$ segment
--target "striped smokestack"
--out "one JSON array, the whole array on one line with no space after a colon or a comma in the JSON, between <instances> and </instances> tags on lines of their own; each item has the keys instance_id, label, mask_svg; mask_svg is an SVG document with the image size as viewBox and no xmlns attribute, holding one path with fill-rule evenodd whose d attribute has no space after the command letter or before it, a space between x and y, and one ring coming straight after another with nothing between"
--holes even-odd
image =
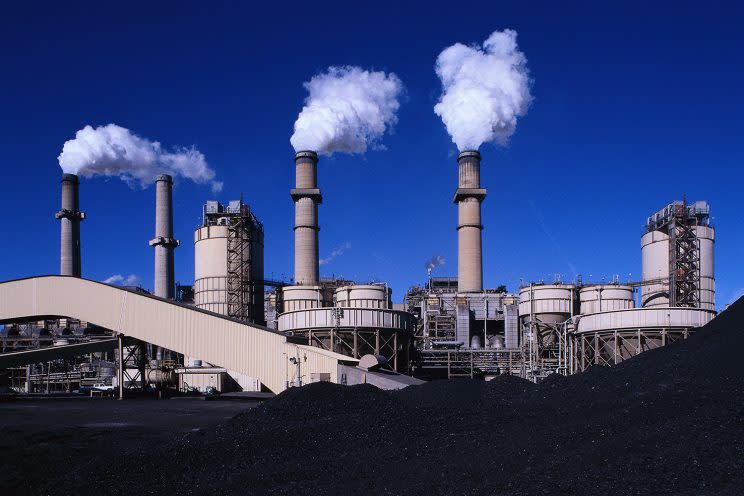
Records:
<instances>
[{"instance_id":1,"label":"striped smokestack","mask_svg":"<svg viewBox=\"0 0 744 496\"><path fill-rule=\"evenodd\" d=\"M179 245L179 241L174 239L173 228L172 188L173 180L170 175L163 174L156 178L156 205L155 228L155 238L149 241L150 246L154 246L155 252L154 283L154 295L165 298L173 298L175 290L174 271L174 249Z\"/></svg>"},{"instance_id":2,"label":"striped smokestack","mask_svg":"<svg viewBox=\"0 0 744 496\"><path fill-rule=\"evenodd\" d=\"M61 234L60 257L60 274L72 276L81 277L81 253L80 230L80 221L85 218L85 214L79 210L79 194L78 190L79 180L77 175L65 173L62 177L61 186L61 210L56 213L55 217L60 220Z\"/></svg>"},{"instance_id":3,"label":"striped smokestack","mask_svg":"<svg viewBox=\"0 0 744 496\"><path fill-rule=\"evenodd\" d=\"M296 187L290 192L295 204L295 224L294 228L295 246L295 284L309 286L317 285L319 281L318 224L317 205L322 202L322 195L317 186L317 172L318 154L313 151L300 151L295 154L296 172Z\"/></svg>"},{"instance_id":4,"label":"striped smokestack","mask_svg":"<svg viewBox=\"0 0 744 496\"><path fill-rule=\"evenodd\" d=\"M480 164L481 156L478 151L464 151L459 154L458 159L459 176L458 187L454 197L454 202L458 204L458 292L479 292L483 290L482 275L482 247L481 232L483 228L481 221L481 203L488 192L480 187Z\"/></svg>"}]
</instances>

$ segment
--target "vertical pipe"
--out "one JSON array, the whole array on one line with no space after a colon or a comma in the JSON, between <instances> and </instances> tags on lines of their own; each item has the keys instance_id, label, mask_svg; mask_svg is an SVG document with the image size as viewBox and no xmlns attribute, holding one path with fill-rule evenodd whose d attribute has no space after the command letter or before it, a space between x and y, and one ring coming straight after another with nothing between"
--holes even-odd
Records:
<instances>
[{"instance_id":1,"label":"vertical pipe","mask_svg":"<svg viewBox=\"0 0 744 496\"><path fill-rule=\"evenodd\" d=\"M118 396L120 400L124 398L124 356L123 335L118 333L117 338L117 349L119 361L119 367L117 372L118 390Z\"/></svg>"},{"instance_id":2,"label":"vertical pipe","mask_svg":"<svg viewBox=\"0 0 744 496\"><path fill-rule=\"evenodd\" d=\"M61 179L61 210L54 215L60 222L61 235L60 252L60 274L77 277L81 277L81 253L80 230L80 222L85 218L85 214L79 210L79 193L78 189L79 181L77 175L64 173Z\"/></svg>"},{"instance_id":3,"label":"vertical pipe","mask_svg":"<svg viewBox=\"0 0 744 496\"><path fill-rule=\"evenodd\" d=\"M295 224L294 228L295 248L295 284L314 286L318 284L319 280L318 235L319 230L317 205L322 202L322 197L317 185L317 169L318 157L315 151L300 151L295 155L296 171L296 187L290 192L295 204Z\"/></svg>"},{"instance_id":4,"label":"vertical pipe","mask_svg":"<svg viewBox=\"0 0 744 496\"><path fill-rule=\"evenodd\" d=\"M479 292L483 290L482 277L482 244L481 203L486 195L486 190L480 187L480 163L481 157L479 151L462 151L458 157L458 188L455 194L454 201L458 206L458 292Z\"/></svg>"},{"instance_id":5,"label":"vertical pipe","mask_svg":"<svg viewBox=\"0 0 744 496\"><path fill-rule=\"evenodd\" d=\"M154 271L154 292L155 296L172 299L175 292L174 269L174 249L179 245L179 241L174 238L173 225L172 187L173 181L170 175L163 174L157 177L156 181L155 230L155 236L148 244L155 248Z\"/></svg>"}]
</instances>

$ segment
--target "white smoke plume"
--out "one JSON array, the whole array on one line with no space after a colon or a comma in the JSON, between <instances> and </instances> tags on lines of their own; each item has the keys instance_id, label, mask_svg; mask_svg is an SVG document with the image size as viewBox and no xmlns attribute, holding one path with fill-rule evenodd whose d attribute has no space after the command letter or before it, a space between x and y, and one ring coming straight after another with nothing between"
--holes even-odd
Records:
<instances>
[{"instance_id":1,"label":"white smoke plume","mask_svg":"<svg viewBox=\"0 0 744 496\"><path fill-rule=\"evenodd\" d=\"M526 114L531 101L529 72L525 55L518 49L515 31L508 29L492 33L482 46L467 46L457 43L443 50L436 60L436 72L442 82L443 92L434 110L442 119L453 141L460 151L478 149L482 143L494 141L504 146L516 128L517 118Z\"/></svg>"},{"instance_id":2,"label":"white smoke plume","mask_svg":"<svg viewBox=\"0 0 744 496\"><path fill-rule=\"evenodd\" d=\"M430 260L426 261L424 265L427 271L430 272L436 267L445 265L445 258L440 255L434 255Z\"/></svg>"},{"instance_id":3,"label":"white smoke plume","mask_svg":"<svg viewBox=\"0 0 744 496\"><path fill-rule=\"evenodd\" d=\"M139 286L140 282L140 278L135 274L131 274L127 276L124 276L120 274L115 274L101 282L108 284L124 286Z\"/></svg>"},{"instance_id":4,"label":"white smoke plume","mask_svg":"<svg viewBox=\"0 0 744 496\"><path fill-rule=\"evenodd\" d=\"M319 265L326 265L338 257L344 254L347 250L351 249L351 243L347 241L342 245L334 249L328 257L319 260Z\"/></svg>"},{"instance_id":5,"label":"white smoke plume","mask_svg":"<svg viewBox=\"0 0 744 496\"><path fill-rule=\"evenodd\" d=\"M138 185L144 187L153 183L158 175L165 174L187 178L199 184L210 184L214 193L219 192L222 188L222 182L214 181L215 173L208 165L203 154L196 149L179 147L169 151L164 149L159 142L140 137L127 129L114 124L94 128L88 125L76 132L75 138L66 142L58 159L60 166L64 172L90 177L98 175L105 176L117 176L131 186Z\"/></svg>"},{"instance_id":6,"label":"white smoke plume","mask_svg":"<svg viewBox=\"0 0 744 496\"><path fill-rule=\"evenodd\" d=\"M396 113L400 106L399 99L403 86L399 78L393 73L369 71L354 66L331 67L325 72L317 75L303 85L309 93L304 106L294 125L294 133L289 141L296 151L311 150L328 156L335 152L356 153L364 153L368 146L377 147L384 132L397 122Z\"/></svg>"}]
</instances>

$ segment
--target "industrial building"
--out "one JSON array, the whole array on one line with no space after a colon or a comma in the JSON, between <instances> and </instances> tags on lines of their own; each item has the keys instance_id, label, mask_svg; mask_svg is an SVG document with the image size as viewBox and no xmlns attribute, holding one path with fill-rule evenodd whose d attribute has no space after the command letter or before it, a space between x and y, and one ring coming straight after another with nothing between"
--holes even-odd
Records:
<instances>
[{"instance_id":1,"label":"industrial building","mask_svg":"<svg viewBox=\"0 0 744 496\"><path fill-rule=\"evenodd\" d=\"M160 174L155 181L155 237L148 242L154 249L154 292L112 286L82 279L80 223L86 216L80 209L78 176L62 175L62 208L55 216L60 220L60 275L0 282L0 322L6 326L0 338L0 368L8 369L13 388L28 391L70 391L101 380L116 386L122 396L126 389L232 390L276 392L319 379L348 384L367 382L387 388L405 387L420 378L489 377L507 373L538 381L552 374L573 374L593 365L613 365L644 351L684 338L715 316L714 233L707 202L675 201L648 217L641 240L642 280L625 282L557 281L524 284L512 294L505 287L483 288L482 205L487 192L480 183L481 153L467 150L457 156L458 180L453 202L457 205L458 272L456 277L429 277L423 285L414 286L403 296L403 304L393 304L391 288L383 282L321 277L319 269L319 207L323 199L318 183L318 154L302 150L294 156L295 184L289 193L295 208L293 282L269 281L264 276L264 228L256 213L241 199L223 203L209 199L203 206L201 222L194 230L194 285L175 284L174 253L179 244L173 233L172 177Z\"/></svg>"}]
</instances>

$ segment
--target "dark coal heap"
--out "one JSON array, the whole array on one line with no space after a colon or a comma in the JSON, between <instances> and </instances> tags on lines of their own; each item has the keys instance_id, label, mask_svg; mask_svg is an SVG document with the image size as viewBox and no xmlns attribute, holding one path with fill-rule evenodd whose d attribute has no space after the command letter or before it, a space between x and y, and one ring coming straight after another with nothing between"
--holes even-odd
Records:
<instances>
[{"instance_id":1,"label":"dark coal heap","mask_svg":"<svg viewBox=\"0 0 744 496\"><path fill-rule=\"evenodd\" d=\"M697 495L744 494L744 376L741 357L744 349L744 303L742 299L686 341L645 353L614 368L595 368L573 377L555 377L537 385L506 375L488 383L467 380L434 382L397 392L385 392L370 386L345 387L322 382L290 390L212 430L189 434L165 446L143 446L142 452L118 455L86 466L49 490L60 494L125 493L129 494L430 495L534 495L658 494Z\"/></svg>"}]
</instances>

